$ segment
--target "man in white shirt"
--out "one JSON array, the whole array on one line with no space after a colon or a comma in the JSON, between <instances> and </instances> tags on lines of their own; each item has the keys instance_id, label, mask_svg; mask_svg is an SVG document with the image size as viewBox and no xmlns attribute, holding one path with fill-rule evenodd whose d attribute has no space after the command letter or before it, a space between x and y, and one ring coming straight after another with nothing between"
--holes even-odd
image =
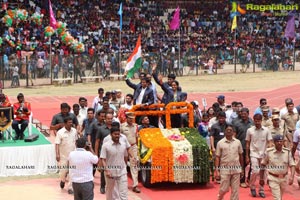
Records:
<instances>
[{"instance_id":1,"label":"man in white shirt","mask_svg":"<svg viewBox=\"0 0 300 200\"><path fill-rule=\"evenodd\" d=\"M12 87L18 87L20 86L19 77L19 70L18 66L15 66L13 69L12 79L11 86Z\"/></svg>"},{"instance_id":2,"label":"man in white shirt","mask_svg":"<svg viewBox=\"0 0 300 200\"><path fill-rule=\"evenodd\" d=\"M95 97L92 104L92 109L93 107L96 113L98 105L98 104L102 104L103 99L104 95L104 90L103 88L99 88L98 91L98 96Z\"/></svg>"},{"instance_id":3,"label":"man in white shirt","mask_svg":"<svg viewBox=\"0 0 300 200\"><path fill-rule=\"evenodd\" d=\"M128 79L126 79L126 84L130 87L134 89L134 98L133 104L136 105L142 105L142 106L146 105L146 106L150 105L154 103L154 98L153 91L152 89L148 87L148 82L149 84L150 80L146 78L142 78L140 83L138 84L134 84Z\"/></svg>"},{"instance_id":4,"label":"man in white shirt","mask_svg":"<svg viewBox=\"0 0 300 200\"><path fill-rule=\"evenodd\" d=\"M138 98L136 100L136 104L139 104L137 105L142 104L142 100L144 95L147 88L148 87L143 88L142 86L139 96L138 94Z\"/></svg>"},{"instance_id":5,"label":"man in white shirt","mask_svg":"<svg viewBox=\"0 0 300 200\"><path fill-rule=\"evenodd\" d=\"M78 138L78 134L76 129L72 127L72 118L67 116L64 120L64 127L58 130L56 135L55 142L56 159L59 164L60 174L60 178L61 180L60 185L61 189L63 189L65 185L66 177L68 173L69 169L68 162L68 158L71 151L75 150L76 146L75 147L75 142ZM73 194L73 190L72 188L71 181L69 181L68 186L68 192L69 194Z\"/></svg>"},{"instance_id":6,"label":"man in white shirt","mask_svg":"<svg viewBox=\"0 0 300 200\"><path fill-rule=\"evenodd\" d=\"M88 110L87 105L87 99L84 97L80 97L79 99L79 103L80 109L79 107L80 111L79 109L79 114L85 118L83 119L87 118L87 108Z\"/></svg>"},{"instance_id":7,"label":"man in white shirt","mask_svg":"<svg viewBox=\"0 0 300 200\"><path fill-rule=\"evenodd\" d=\"M125 104L121 105L121 108L124 108L130 110L133 106L133 95L131 94L127 94L125 100Z\"/></svg>"},{"instance_id":8,"label":"man in white shirt","mask_svg":"<svg viewBox=\"0 0 300 200\"><path fill-rule=\"evenodd\" d=\"M120 140L120 129L116 127L112 127L110 131L112 132L110 134L112 139L103 144L100 157L102 162L103 168L105 169L106 183L106 199L109 200L119 199L122 200L128 199L128 188L127 173L125 160L127 160L128 152L130 145L128 141L125 142Z\"/></svg>"},{"instance_id":9,"label":"man in white shirt","mask_svg":"<svg viewBox=\"0 0 300 200\"><path fill-rule=\"evenodd\" d=\"M78 124L77 129L80 134L81 134L81 128L83 124L83 122L86 117L87 116L80 113L80 108L79 104L73 104L73 110L71 112L72 114L73 112L76 117L78 121Z\"/></svg>"},{"instance_id":10,"label":"man in white shirt","mask_svg":"<svg viewBox=\"0 0 300 200\"><path fill-rule=\"evenodd\" d=\"M285 101L285 105L287 106L283 107L280 111L280 119L284 114L288 113L287 105L291 103L293 103L293 100L290 98L286 98ZM295 106L293 109L294 114L295 113L299 113L298 112Z\"/></svg>"},{"instance_id":11,"label":"man in white shirt","mask_svg":"<svg viewBox=\"0 0 300 200\"><path fill-rule=\"evenodd\" d=\"M262 126L262 118L263 116L259 113L258 113L253 116L254 126L251 127L247 129L245 141L246 141L246 158L245 162L247 166L251 161L251 174L249 183L250 187L250 191L253 198L257 196L256 191L256 185L255 183L258 176L259 178L259 170L261 166L261 161L265 154L267 147L271 147L272 145L272 141L273 139L271 133L268 128ZM265 199L265 195L263 186L260 186L259 191L259 196Z\"/></svg>"},{"instance_id":12,"label":"man in white shirt","mask_svg":"<svg viewBox=\"0 0 300 200\"><path fill-rule=\"evenodd\" d=\"M155 82L151 81L152 75L150 74L146 74L146 78L149 79L148 87L153 90L154 102L155 103L159 102L158 101L158 100L162 100L158 97L158 95Z\"/></svg>"},{"instance_id":13,"label":"man in white shirt","mask_svg":"<svg viewBox=\"0 0 300 200\"><path fill-rule=\"evenodd\" d=\"M116 89L117 100L119 101L121 105L125 103L125 99L123 95L122 96L122 91L120 89Z\"/></svg>"},{"instance_id":14,"label":"man in white shirt","mask_svg":"<svg viewBox=\"0 0 300 200\"><path fill-rule=\"evenodd\" d=\"M94 195L93 188L94 190L93 175L93 164L97 164L98 162L98 158L95 154L91 145L92 144L88 144L86 139L84 138L79 138L76 142L76 150L71 152L68 159L69 161L70 170L69 170L73 188L74 192L74 199L77 200L92 200L94 199Z\"/></svg>"}]
</instances>

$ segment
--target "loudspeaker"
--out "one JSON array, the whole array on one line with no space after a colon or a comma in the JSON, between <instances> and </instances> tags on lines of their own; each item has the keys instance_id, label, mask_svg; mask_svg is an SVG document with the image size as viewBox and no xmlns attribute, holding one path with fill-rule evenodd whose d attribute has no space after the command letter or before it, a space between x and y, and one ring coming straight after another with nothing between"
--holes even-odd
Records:
<instances>
[{"instance_id":1,"label":"loudspeaker","mask_svg":"<svg viewBox=\"0 0 300 200\"><path fill-rule=\"evenodd\" d=\"M38 139L39 137L39 135L37 134L33 134L31 135L27 137L26 137L24 141L27 142L32 142Z\"/></svg>"}]
</instances>

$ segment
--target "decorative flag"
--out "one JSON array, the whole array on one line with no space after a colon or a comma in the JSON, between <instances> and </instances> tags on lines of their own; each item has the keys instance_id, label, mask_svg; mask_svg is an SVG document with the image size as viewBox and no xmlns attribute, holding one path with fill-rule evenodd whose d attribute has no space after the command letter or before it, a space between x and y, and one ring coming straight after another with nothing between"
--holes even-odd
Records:
<instances>
[{"instance_id":1,"label":"decorative flag","mask_svg":"<svg viewBox=\"0 0 300 200\"><path fill-rule=\"evenodd\" d=\"M241 15L242 15L246 14L246 10L241 8L239 4L238 3L237 10Z\"/></svg>"},{"instance_id":2,"label":"decorative flag","mask_svg":"<svg viewBox=\"0 0 300 200\"><path fill-rule=\"evenodd\" d=\"M120 31L122 31L122 12L123 14L122 9L122 2L121 2L118 13L119 16L120 14Z\"/></svg>"},{"instance_id":3,"label":"decorative flag","mask_svg":"<svg viewBox=\"0 0 300 200\"><path fill-rule=\"evenodd\" d=\"M125 70L127 73L127 78L131 78L133 77L135 72L140 68L142 64L141 51L141 35L139 35L136 45L133 52L128 59L127 62L125 69Z\"/></svg>"},{"instance_id":4,"label":"decorative flag","mask_svg":"<svg viewBox=\"0 0 300 200\"><path fill-rule=\"evenodd\" d=\"M237 16L234 16L232 23L231 31L232 31L237 28Z\"/></svg>"},{"instance_id":5,"label":"decorative flag","mask_svg":"<svg viewBox=\"0 0 300 200\"><path fill-rule=\"evenodd\" d=\"M295 38L295 17L293 13L291 13L288 15L288 19L287 24L285 30L285 37L288 38L293 38L291 39Z\"/></svg>"},{"instance_id":6,"label":"decorative flag","mask_svg":"<svg viewBox=\"0 0 300 200\"><path fill-rule=\"evenodd\" d=\"M180 25L180 10L178 6L177 9L176 9L172 19L169 26L170 26L170 30L175 30L179 29Z\"/></svg>"},{"instance_id":7,"label":"decorative flag","mask_svg":"<svg viewBox=\"0 0 300 200\"><path fill-rule=\"evenodd\" d=\"M57 27L57 23L52 9L51 1L49 0L49 4L50 18L50 26L54 29L58 28Z\"/></svg>"},{"instance_id":8,"label":"decorative flag","mask_svg":"<svg viewBox=\"0 0 300 200\"><path fill-rule=\"evenodd\" d=\"M230 16L234 19L232 21L231 32L233 32L233 30L237 28L237 13L238 15L237 10L237 4L234 0L232 3L232 7L231 14Z\"/></svg>"}]
</instances>

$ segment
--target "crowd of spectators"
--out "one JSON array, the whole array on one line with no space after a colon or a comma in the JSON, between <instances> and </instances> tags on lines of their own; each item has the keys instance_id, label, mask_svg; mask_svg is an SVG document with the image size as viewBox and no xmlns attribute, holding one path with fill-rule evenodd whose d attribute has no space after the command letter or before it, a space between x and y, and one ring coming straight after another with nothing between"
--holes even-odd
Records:
<instances>
[{"instance_id":1,"label":"crowd of spectators","mask_svg":"<svg viewBox=\"0 0 300 200\"><path fill-rule=\"evenodd\" d=\"M246 14L238 17L238 23L236 32L231 32L231 21L230 17L231 5L226 1L207 1L199 3L195 1L123 1L123 24L120 43L119 17L118 11L121 0L109 1L104 0L100 1L94 0L86 1L80 0L62 1L52 0L52 6L57 20L65 22L70 33L85 45L85 51L82 55L99 55L105 58L101 63L104 67L104 61L109 60L111 64L112 72L118 73L118 59L125 60L134 47L138 34L142 34L142 48L146 60L160 62L163 70L167 75L167 70L174 67L175 61L179 67L186 66L192 67L202 65L212 56L217 63L223 63L227 60L233 63L234 51L234 46L237 46L239 52L237 62L243 63L247 54L251 52L251 60L266 69L273 69L273 65L276 60L283 65L291 60L293 52L293 43L284 37L286 22L286 16L275 16L273 12L247 11ZM15 53L20 56L20 50L43 52L35 54L34 58L47 58L50 49L48 38L44 38L44 27L49 25L49 12L48 1L26 0L19 0L14 3L8 3L8 9L22 8L27 10L30 15L36 12L43 14L43 23L39 26L28 20L24 22L14 23L10 29L1 23L2 37L8 36L18 45L14 48L4 42L1 52L9 57ZM61 43L56 33L52 38L52 52L61 57L53 61L53 66L58 63L60 70L63 66L62 56L67 60L69 56L75 54L67 46ZM178 31L170 31L168 25L176 6L180 6L180 17L181 21L180 32L180 44ZM295 47L299 46L299 20L296 16L295 24L296 28L296 38ZM253 0L252 4L268 4L268 1ZM271 3L291 4L294 2L278 0ZM178 62L179 43L181 55L181 63ZM247 2L241 3L241 7L245 8ZM43 76L50 76L45 72ZM122 56L117 53L121 50Z\"/></svg>"}]
</instances>

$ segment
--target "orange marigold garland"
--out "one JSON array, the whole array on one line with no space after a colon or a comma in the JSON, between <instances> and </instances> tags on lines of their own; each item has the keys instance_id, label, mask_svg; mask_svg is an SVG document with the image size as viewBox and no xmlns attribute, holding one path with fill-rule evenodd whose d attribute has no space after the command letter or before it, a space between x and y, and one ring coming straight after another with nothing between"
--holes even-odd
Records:
<instances>
[{"instance_id":1,"label":"orange marigold garland","mask_svg":"<svg viewBox=\"0 0 300 200\"><path fill-rule=\"evenodd\" d=\"M160 129L158 128L149 128L147 129L143 129L139 132L140 138L145 146L148 148L152 149L152 160L151 179L151 183L164 182L174 182L174 174L173 167L174 163L173 158L173 148L169 140L163 136Z\"/></svg>"},{"instance_id":2,"label":"orange marigold garland","mask_svg":"<svg viewBox=\"0 0 300 200\"><path fill-rule=\"evenodd\" d=\"M166 128L170 129L171 127L171 114L175 114L188 113L190 119L189 120L189 127L192 128L194 127L194 119L193 108L192 104L185 102L171 102L165 106L165 104L154 104L147 106L143 107L148 110L139 111L139 109L142 107L139 105L134 105L130 112L134 112L136 116L145 115L154 115L158 116L165 115L166 117ZM152 109L154 108L165 108L165 110L149 110L147 109ZM179 109L174 109L174 107L177 108ZM182 108L185 107L187 108Z\"/></svg>"},{"instance_id":3,"label":"orange marigold garland","mask_svg":"<svg viewBox=\"0 0 300 200\"><path fill-rule=\"evenodd\" d=\"M165 106L165 104L152 104L148 106L145 106L145 108L150 109L156 108L160 108ZM141 108L141 107L140 103L139 105L134 105L131 110L131 111L135 111Z\"/></svg>"},{"instance_id":4,"label":"orange marigold garland","mask_svg":"<svg viewBox=\"0 0 300 200\"><path fill-rule=\"evenodd\" d=\"M193 108L192 104L185 102L170 102L166 107L166 126L169 130L171 127L171 114L179 114L188 112L189 116L189 126L190 128L194 127L194 119ZM188 107L186 108L179 108L181 107ZM178 108L179 109L174 109L174 107Z\"/></svg>"},{"instance_id":5,"label":"orange marigold garland","mask_svg":"<svg viewBox=\"0 0 300 200\"><path fill-rule=\"evenodd\" d=\"M120 121L120 123L122 123L126 122L126 114L125 113L129 110L126 108L120 108L118 112L118 118Z\"/></svg>"}]
</instances>

